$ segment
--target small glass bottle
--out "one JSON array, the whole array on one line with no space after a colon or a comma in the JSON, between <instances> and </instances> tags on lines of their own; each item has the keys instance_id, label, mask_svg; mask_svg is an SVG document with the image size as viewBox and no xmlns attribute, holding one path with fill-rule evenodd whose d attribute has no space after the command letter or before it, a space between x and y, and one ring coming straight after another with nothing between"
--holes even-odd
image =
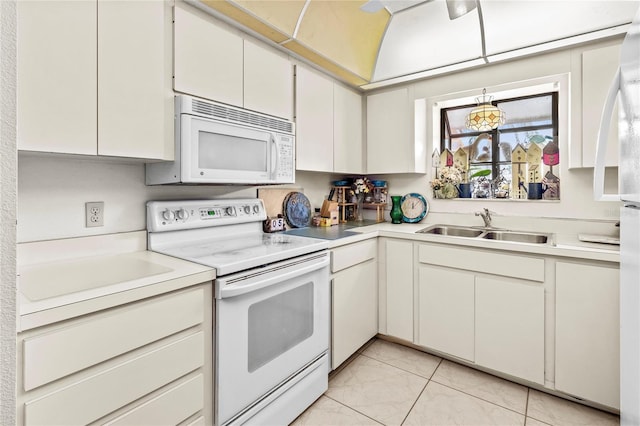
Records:
<instances>
[{"instance_id":1,"label":"small glass bottle","mask_svg":"<svg viewBox=\"0 0 640 426\"><path fill-rule=\"evenodd\" d=\"M320 226L321 218L320 212L320 208L315 208L315 212L312 218L312 226Z\"/></svg>"}]
</instances>

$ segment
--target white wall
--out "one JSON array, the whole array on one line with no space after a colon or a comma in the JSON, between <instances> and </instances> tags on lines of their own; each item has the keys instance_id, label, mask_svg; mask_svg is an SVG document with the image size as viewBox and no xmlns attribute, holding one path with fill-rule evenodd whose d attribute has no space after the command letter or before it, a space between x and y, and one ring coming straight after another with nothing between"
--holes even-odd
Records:
<instances>
[{"instance_id":1,"label":"white wall","mask_svg":"<svg viewBox=\"0 0 640 426\"><path fill-rule=\"evenodd\" d=\"M127 163L81 156L72 157L68 156L20 153L18 160L18 241L23 242L133 231L146 229L145 203L150 200L245 197L254 198L257 194L257 187L235 186L146 186L144 182L144 163ZM302 188L309 198L313 206L319 207L328 191L330 183L330 175L297 172L297 184L289 186ZM84 203L90 201L105 201L105 223L103 227L85 228L85 210Z\"/></svg>"},{"instance_id":2,"label":"white wall","mask_svg":"<svg viewBox=\"0 0 640 426\"><path fill-rule=\"evenodd\" d=\"M390 192L399 195L414 191L429 197L432 211L439 212L473 212L485 207L500 214L522 216L615 220L619 218L619 203L594 202L593 198L592 169L568 169L569 159L569 144L581 144L580 126L581 80L580 69L576 65L576 57L578 65L581 52L586 49L592 49L621 42L621 38L573 48L537 56L491 65L425 80L408 85L414 99L437 97L453 93L474 90L480 95L483 88L495 87L517 81L522 81L571 72L568 116L572 119L568 130L568 137L560 141L560 164L561 200L557 202L486 200L432 200L432 191L429 185L430 175L404 175L386 176L390 186ZM607 174L606 188L610 192L616 192L617 169L611 169ZM386 90L398 89L394 87Z\"/></svg>"},{"instance_id":3,"label":"white wall","mask_svg":"<svg viewBox=\"0 0 640 426\"><path fill-rule=\"evenodd\" d=\"M0 105L0 270L0 425L13 425L16 421L16 269L16 231L15 227L16 211L16 52L16 5L14 1L0 1L0 97L2 101Z\"/></svg>"}]
</instances>

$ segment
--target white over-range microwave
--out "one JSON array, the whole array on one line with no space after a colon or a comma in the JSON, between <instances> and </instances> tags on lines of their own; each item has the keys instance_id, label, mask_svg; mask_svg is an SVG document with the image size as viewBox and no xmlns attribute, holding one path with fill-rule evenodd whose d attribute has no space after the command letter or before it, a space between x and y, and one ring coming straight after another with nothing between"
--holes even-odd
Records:
<instances>
[{"instance_id":1,"label":"white over-range microwave","mask_svg":"<svg viewBox=\"0 0 640 426\"><path fill-rule=\"evenodd\" d=\"M168 184L270 184L295 183L295 142L294 123L286 120L222 104L185 95L177 95L176 99L175 120L175 158L174 162L146 164L146 181L147 185Z\"/></svg>"}]
</instances>

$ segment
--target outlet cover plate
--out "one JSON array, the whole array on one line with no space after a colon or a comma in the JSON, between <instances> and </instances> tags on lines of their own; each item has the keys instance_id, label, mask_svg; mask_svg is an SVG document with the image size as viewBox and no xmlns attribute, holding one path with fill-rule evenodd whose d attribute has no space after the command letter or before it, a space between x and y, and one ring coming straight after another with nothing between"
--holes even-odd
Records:
<instances>
[{"instance_id":1,"label":"outlet cover plate","mask_svg":"<svg viewBox=\"0 0 640 426\"><path fill-rule=\"evenodd\" d=\"M85 209L86 227L100 227L104 225L104 202L86 202L85 205Z\"/></svg>"}]
</instances>

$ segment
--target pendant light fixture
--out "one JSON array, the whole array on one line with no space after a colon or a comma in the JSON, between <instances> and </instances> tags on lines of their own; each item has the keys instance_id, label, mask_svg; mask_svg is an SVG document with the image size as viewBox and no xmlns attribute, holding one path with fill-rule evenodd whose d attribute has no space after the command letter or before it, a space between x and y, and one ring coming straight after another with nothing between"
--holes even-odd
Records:
<instances>
[{"instance_id":1,"label":"pendant light fixture","mask_svg":"<svg viewBox=\"0 0 640 426\"><path fill-rule=\"evenodd\" d=\"M466 118L466 126L471 129L478 131L490 131L505 123L506 117L506 113L498 108L498 107L491 104L492 96L486 97L486 89L483 89L482 102L480 98L476 98L477 106L472 109Z\"/></svg>"}]
</instances>

